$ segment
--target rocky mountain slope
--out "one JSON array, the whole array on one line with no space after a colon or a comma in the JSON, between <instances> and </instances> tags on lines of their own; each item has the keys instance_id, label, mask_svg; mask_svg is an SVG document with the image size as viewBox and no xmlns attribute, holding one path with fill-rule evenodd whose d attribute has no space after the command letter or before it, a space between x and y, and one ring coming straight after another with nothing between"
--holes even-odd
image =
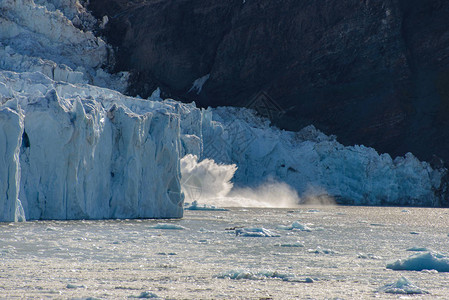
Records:
<instances>
[{"instance_id":1,"label":"rocky mountain slope","mask_svg":"<svg viewBox=\"0 0 449 300\"><path fill-rule=\"evenodd\" d=\"M415 0L363 0L285 0L281 1L259 0L200 0L91 0L89 8L100 19L109 21L99 31L116 49L117 56L116 71L132 71L129 94L147 97L156 87L160 87L164 95L196 102L203 106L231 105L236 106L251 106L269 113L277 125L284 129L297 130L311 123L328 134L336 134L344 144L363 144L394 155L402 155L410 150L421 159L440 164L439 158L449 161L449 54L449 2L440 0L419 1ZM204 80L192 90L192 85L199 77Z\"/></svg>"}]
</instances>

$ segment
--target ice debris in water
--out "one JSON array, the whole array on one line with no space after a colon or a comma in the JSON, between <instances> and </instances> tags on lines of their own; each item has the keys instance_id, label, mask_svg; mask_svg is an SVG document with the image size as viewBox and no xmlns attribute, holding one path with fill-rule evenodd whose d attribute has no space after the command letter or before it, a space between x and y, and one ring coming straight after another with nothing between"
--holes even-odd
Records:
<instances>
[{"instance_id":1,"label":"ice debris in water","mask_svg":"<svg viewBox=\"0 0 449 300\"><path fill-rule=\"evenodd\" d=\"M322 254L336 254L338 253L334 251L329 249L324 249L318 246L317 249L309 249L308 251L309 253Z\"/></svg>"},{"instance_id":2,"label":"ice debris in water","mask_svg":"<svg viewBox=\"0 0 449 300\"><path fill-rule=\"evenodd\" d=\"M387 264L387 269L398 270L418 271L427 270L435 270L439 272L449 272L449 258L441 254L434 252L428 252L420 254L413 255L406 259L400 259L393 263Z\"/></svg>"},{"instance_id":3,"label":"ice debris in water","mask_svg":"<svg viewBox=\"0 0 449 300\"><path fill-rule=\"evenodd\" d=\"M309 232L313 230L306 225L302 224L297 221L296 221L291 224L292 225L286 226L280 225L279 224L278 229L283 230L293 230L304 231Z\"/></svg>"},{"instance_id":4,"label":"ice debris in water","mask_svg":"<svg viewBox=\"0 0 449 300\"><path fill-rule=\"evenodd\" d=\"M228 209L217 207L213 205L202 204L198 204L198 202L197 201L193 201L190 206L186 207L185 210L189 210L204 211L228 211Z\"/></svg>"},{"instance_id":5,"label":"ice debris in water","mask_svg":"<svg viewBox=\"0 0 449 300\"><path fill-rule=\"evenodd\" d=\"M284 281L297 282L312 283L315 281L311 278L307 278L303 279L297 277L293 274L286 273L282 273L277 271L266 271L254 272L246 270L240 270L232 270L226 271L214 276L215 278L226 279L240 280L242 279L253 280L276 279L280 279Z\"/></svg>"},{"instance_id":6,"label":"ice debris in water","mask_svg":"<svg viewBox=\"0 0 449 300\"><path fill-rule=\"evenodd\" d=\"M159 298L159 296L154 293L147 291L143 292L140 295L136 296L130 296L127 298L143 298L147 299L154 298Z\"/></svg>"},{"instance_id":7,"label":"ice debris in water","mask_svg":"<svg viewBox=\"0 0 449 300\"><path fill-rule=\"evenodd\" d=\"M414 246L416 247L412 247L406 250L407 251L422 252L427 252L425 251L429 252L432 251L428 248L424 247L418 247Z\"/></svg>"},{"instance_id":8,"label":"ice debris in water","mask_svg":"<svg viewBox=\"0 0 449 300\"><path fill-rule=\"evenodd\" d=\"M267 229L263 228L238 228L236 229L235 230L236 236L253 237L278 237L281 236Z\"/></svg>"},{"instance_id":9,"label":"ice debris in water","mask_svg":"<svg viewBox=\"0 0 449 300\"><path fill-rule=\"evenodd\" d=\"M418 287L412 283L406 278L405 277L401 277L397 282L390 284L388 284L378 289L378 292L381 292L395 294L428 294L428 292Z\"/></svg>"},{"instance_id":10,"label":"ice debris in water","mask_svg":"<svg viewBox=\"0 0 449 300\"><path fill-rule=\"evenodd\" d=\"M382 259L382 257L378 256L373 255L375 254L371 254L359 253L357 257L361 259L371 259L375 260Z\"/></svg>"},{"instance_id":11,"label":"ice debris in water","mask_svg":"<svg viewBox=\"0 0 449 300\"><path fill-rule=\"evenodd\" d=\"M298 241L297 242L289 243L280 243L275 245L275 246L280 247L295 248L304 247L304 244Z\"/></svg>"},{"instance_id":12,"label":"ice debris in water","mask_svg":"<svg viewBox=\"0 0 449 300\"><path fill-rule=\"evenodd\" d=\"M69 289L85 288L87 287L83 285L67 284L66 288Z\"/></svg>"},{"instance_id":13,"label":"ice debris in water","mask_svg":"<svg viewBox=\"0 0 449 300\"><path fill-rule=\"evenodd\" d=\"M173 224L167 223L159 223L157 224L148 228L153 229L159 229L176 230L182 230L186 229L186 228L180 225Z\"/></svg>"}]
</instances>

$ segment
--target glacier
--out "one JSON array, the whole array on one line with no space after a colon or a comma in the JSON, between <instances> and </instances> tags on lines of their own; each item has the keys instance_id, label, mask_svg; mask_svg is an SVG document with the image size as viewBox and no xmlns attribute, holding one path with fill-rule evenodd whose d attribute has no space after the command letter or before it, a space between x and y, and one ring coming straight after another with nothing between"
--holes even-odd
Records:
<instances>
[{"instance_id":1,"label":"glacier","mask_svg":"<svg viewBox=\"0 0 449 300\"><path fill-rule=\"evenodd\" d=\"M310 203L324 199L332 199L339 203L362 205L393 205L440 206L442 202L441 189L445 170L437 170L410 154L393 159L387 154L378 154L374 149L362 146L342 146L334 136L328 136L311 125L298 132L287 132L271 126L269 121L250 109L226 107L199 109L194 103L186 104L170 99L162 99L158 89L148 100L125 96L129 73L110 74L115 55L110 46L92 32L106 20L96 21L78 0L5 0L0 3L0 156L0 221L13 221L53 219L164 218L178 218L183 216L183 199L214 205L221 199L238 206L255 205L279 206L285 197L292 198L291 204ZM186 189L193 183L198 192L192 194Z\"/></svg>"},{"instance_id":2,"label":"glacier","mask_svg":"<svg viewBox=\"0 0 449 300\"><path fill-rule=\"evenodd\" d=\"M271 198L271 205L267 205L267 199L258 202L264 207L284 207L283 198L295 199L288 187L292 187L298 194L299 203L320 204L336 203L355 205L390 205L413 206L441 206L444 197L438 194L444 184L443 178L445 171L433 169L427 162L421 162L411 153L392 159L389 154L378 154L375 149L361 145L345 146L339 143L335 136L327 136L311 125L297 132L284 131L270 125L269 120L259 116L252 109L229 107L210 108L199 112L193 104L182 106L181 113L181 129L184 134L183 141L184 152L196 155L203 160L212 159L217 169L235 164L237 168L233 179L234 189L229 194L228 201L223 201L234 206L245 206L247 198ZM207 190L214 189L229 177L218 176L208 170L209 176L214 176L203 187L203 193L207 195ZM240 187L251 187L250 194L246 188L245 197L238 197L240 193L232 193ZM203 169L210 170L214 167L202 165ZM285 189L276 189L280 185L286 185ZM235 203L236 195L241 204ZM201 167L201 162L195 167ZM221 172L226 174L226 169Z\"/></svg>"},{"instance_id":3,"label":"glacier","mask_svg":"<svg viewBox=\"0 0 449 300\"><path fill-rule=\"evenodd\" d=\"M8 175L1 178L9 178L10 182L5 188L7 203L21 203L27 219L93 219L116 218L155 218L182 217L182 197L180 189L179 134L179 116L171 112L172 108L168 105L127 98L119 93L91 86L74 85L53 81L41 73L18 73L2 71L0 75L0 81L8 87L1 97L4 106L1 123L4 132L8 132L5 154L6 166L10 165ZM21 173L14 182L12 175ZM14 220L4 215L3 220Z\"/></svg>"}]
</instances>

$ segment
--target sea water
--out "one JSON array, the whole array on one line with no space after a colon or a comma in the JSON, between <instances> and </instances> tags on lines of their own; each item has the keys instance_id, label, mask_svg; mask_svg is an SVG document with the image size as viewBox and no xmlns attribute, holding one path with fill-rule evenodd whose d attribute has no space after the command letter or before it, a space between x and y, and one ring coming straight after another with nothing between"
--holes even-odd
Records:
<instances>
[{"instance_id":1,"label":"sea water","mask_svg":"<svg viewBox=\"0 0 449 300\"><path fill-rule=\"evenodd\" d=\"M123 299L131 297L173 299L366 299L370 298L393 299L408 297L418 298L447 299L449 292L449 273L431 270L415 271L396 271L386 268L388 264L423 251L433 251L444 254L449 252L449 209L379 207L302 207L294 209L231 208L227 211L185 211L185 218L177 220L45 221L0 224L0 299L18 298L109 299ZM400 282L409 282L429 293L415 296L387 293L390 289L382 287ZM239 234L249 230L255 232L269 231L272 235L251 235Z\"/></svg>"}]
</instances>

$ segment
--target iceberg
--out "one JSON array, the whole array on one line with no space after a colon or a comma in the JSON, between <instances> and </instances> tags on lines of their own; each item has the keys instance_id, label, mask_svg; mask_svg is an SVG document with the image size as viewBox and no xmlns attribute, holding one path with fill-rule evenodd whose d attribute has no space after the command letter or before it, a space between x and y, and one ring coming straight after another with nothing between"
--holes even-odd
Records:
<instances>
[{"instance_id":1,"label":"iceberg","mask_svg":"<svg viewBox=\"0 0 449 300\"><path fill-rule=\"evenodd\" d=\"M249 237L280 237L280 235L270 230L263 228L253 227L255 228L239 228L235 229L235 232L236 236Z\"/></svg>"},{"instance_id":2,"label":"iceberg","mask_svg":"<svg viewBox=\"0 0 449 300\"><path fill-rule=\"evenodd\" d=\"M449 272L449 259L447 256L434 252L428 252L420 254L413 255L406 259L399 259L393 263L387 264L387 269L398 270L418 271L429 270L435 270L439 272Z\"/></svg>"}]
</instances>

